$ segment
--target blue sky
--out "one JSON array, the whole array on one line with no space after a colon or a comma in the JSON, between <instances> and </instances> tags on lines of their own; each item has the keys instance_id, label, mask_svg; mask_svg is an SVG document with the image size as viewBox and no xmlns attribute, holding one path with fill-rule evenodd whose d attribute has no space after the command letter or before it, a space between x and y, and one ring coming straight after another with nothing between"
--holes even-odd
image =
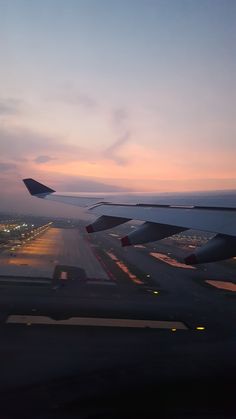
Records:
<instances>
[{"instance_id":1,"label":"blue sky","mask_svg":"<svg viewBox=\"0 0 236 419\"><path fill-rule=\"evenodd\" d=\"M235 88L236 2L228 0L187 0L144 1L134 0L121 1L23 0L0 0L0 38L1 60L0 75L1 79L0 98L0 176L12 184L15 191L20 193L19 178L26 176L34 176L45 182L52 182L60 187L82 185L101 190L107 185L136 190L168 191L231 188L235 187L236 172L234 158L236 149L235 132L235 120L236 98ZM5 202L10 202L7 194Z\"/></svg>"}]
</instances>

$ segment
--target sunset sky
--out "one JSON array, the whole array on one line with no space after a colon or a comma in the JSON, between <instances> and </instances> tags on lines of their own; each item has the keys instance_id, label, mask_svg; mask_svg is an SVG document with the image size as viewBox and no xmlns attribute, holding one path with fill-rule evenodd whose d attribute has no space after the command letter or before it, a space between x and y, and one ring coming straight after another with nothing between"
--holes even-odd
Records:
<instances>
[{"instance_id":1,"label":"sunset sky","mask_svg":"<svg viewBox=\"0 0 236 419\"><path fill-rule=\"evenodd\" d=\"M16 209L24 210L30 201L21 181L22 177L33 177L59 190L84 191L133 190L162 192L219 189L236 189L236 139L235 135L236 105L236 2L231 0L70 0L0 0L0 44L1 54L0 77L0 166L2 209L15 205Z\"/></svg>"}]
</instances>

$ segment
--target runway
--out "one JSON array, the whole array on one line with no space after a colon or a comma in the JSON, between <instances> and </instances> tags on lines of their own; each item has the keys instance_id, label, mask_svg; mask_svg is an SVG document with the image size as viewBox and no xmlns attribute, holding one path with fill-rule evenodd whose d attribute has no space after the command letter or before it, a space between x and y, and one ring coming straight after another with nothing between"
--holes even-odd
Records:
<instances>
[{"instance_id":1,"label":"runway","mask_svg":"<svg viewBox=\"0 0 236 419\"><path fill-rule=\"evenodd\" d=\"M14 251L6 251L0 255L0 287L2 284L2 306L7 303L7 294L12 293L10 301L14 301L18 311L9 314L29 315L23 310L30 305L37 308L37 314L47 316L50 312L50 301L53 301L55 315L62 319L66 312L66 318L88 314L109 317L111 311L118 319L120 312L125 317L165 321L179 321L184 323L189 330L215 330L227 334L234 330L232 319L236 318L235 293L230 290L229 284L235 283L234 266L218 263L194 267L181 264L181 247L176 248L163 242L153 245L121 248L119 238L120 230L116 229L103 233L88 235L82 228L49 228L45 233ZM221 285L226 280L226 290L212 286L210 282L218 280ZM38 286L37 293L30 285ZM30 300L24 297L26 290Z\"/></svg>"},{"instance_id":2,"label":"runway","mask_svg":"<svg viewBox=\"0 0 236 419\"><path fill-rule=\"evenodd\" d=\"M100 417L112 417L113 405L122 407L119 399L123 398L123 409L120 416L125 417L135 410L137 416L141 408L144 417L155 411L157 417L161 410L169 413L168 417L176 417L173 408L181 412L181 418L190 417L191 409L207 412L215 417L223 410L225 418L234 411L236 360L235 322L236 318L235 293L212 286L205 281L215 279L235 282L233 264L216 264L187 269L181 265L181 247L175 249L166 243L122 249L118 238L120 229L88 236L82 227L72 229L50 228L45 233L14 252L3 252L0 257L0 323L1 355L0 394L2 402L2 411L9 418L18 417L21 413L25 418L60 417L61 409L65 417L70 417L71 407L75 416L84 417L84 400L90 415L95 405L97 413L102 405L105 410L111 402L111 411L103 410ZM210 387L214 395L212 399L208 396ZM158 257L151 256L153 252L158 253Z\"/></svg>"},{"instance_id":3,"label":"runway","mask_svg":"<svg viewBox=\"0 0 236 419\"><path fill-rule=\"evenodd\" d=\"M0 256L0 275L5 275L33 277L41 277L52 278L56 265L65 265L79 267L85 271L87 277L95 278L108 279L108 276L96 258L87 240L80 234L78 229L68 229L50 228L38 238L33 239L15 250L5 250Z\"/></svg>"}]
</instances>

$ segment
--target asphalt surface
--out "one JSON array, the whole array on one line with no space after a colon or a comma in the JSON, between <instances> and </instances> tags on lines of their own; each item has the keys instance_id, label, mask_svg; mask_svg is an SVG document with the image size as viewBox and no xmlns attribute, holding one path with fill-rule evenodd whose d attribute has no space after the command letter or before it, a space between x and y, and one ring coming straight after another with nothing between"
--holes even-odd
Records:
<instances>
[{"instance_id":1,"label":"asphalt surface","mask_svg":"<svg viewBox=\"0 0 236 419\"><path fill-rule=\"evenodd\" d=\"M114 253L118 259L130 268L143 282L146 287L151 286L158 290L155 313L159 311L162 316L181 319L193 329L199 325L203 325L206 329L222 333L235 333L235 328L233 320L236 320L236 307L235 300L236 296L235 292L216 288L208 284L206 281L211 280L230 282L236 284L235 269L235 264L224 262L196 266L178 265L184 258L189 250L182 248L175 248L170 241L156 245L143 246L120 248L119 236L109 232L101 235L90 236L91 243L98 243L100 254L107 258ZM167 263L151 255L156 253L170 257L173 264Z\"/></svg>"},{"instance_id":2,"label":"asphalt surface","mask_svg":"<svg viewBox=\"0 0 236 419\"><path fill-rule=\"evenodd\" d=\"M181 248L174 249L169 241L156 246L121 249L117 235L119 230L89 236L80 229L51 229L17 251L17 257L4 253L1 257L0 298L0 344L1 366L0 381L1 417L48 418L141 417L186 418L234 418L236 413L234 400L236 363L235 353L236 347L235 327L236 313L234 292L215 288L206 283L207 279L219 279L235 282L234 264L213 264L194 269L177 266L186 250ZM154 252L171 257L171 264L150 255ZM15 269L14 275L6 268Z\"/></svg>"},{"instance_id":3,"label":"asphalt surface","mask_svg":"<svg viewBox=\"0 0 236 419\"><path fill-rule=\"evenodd\" d=\"M0 254L0 275L17 275L35 277L46 277L51 278L53 274L56 265L78 266L85 270L87 276L92 277L97 277L107 279L106 274L94 255L89 245L78 232L77 230L71 229L50 228L42 235L39 238L33 239L26 244L19 248L15 247L15 250L6 250Z\"/></svg>"}]
</instances>

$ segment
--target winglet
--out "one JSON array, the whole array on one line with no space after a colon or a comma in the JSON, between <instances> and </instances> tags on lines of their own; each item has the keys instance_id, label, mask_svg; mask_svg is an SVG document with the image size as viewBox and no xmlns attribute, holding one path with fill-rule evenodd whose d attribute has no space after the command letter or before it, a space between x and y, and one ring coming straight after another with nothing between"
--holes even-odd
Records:
<instances>
[{"instance_id":1,"label":"winglet","mask_svg":"<svg viewBox=\"0 0 236 419\"><path fill-rule=\"evenodd\" d=\"M35 195L45 194L49 194L54 192L56 191L42 184L31 178L26 178L28 179L23 179L23 181L30 194L34 196Z\"/></svg>"}]
</instances>

